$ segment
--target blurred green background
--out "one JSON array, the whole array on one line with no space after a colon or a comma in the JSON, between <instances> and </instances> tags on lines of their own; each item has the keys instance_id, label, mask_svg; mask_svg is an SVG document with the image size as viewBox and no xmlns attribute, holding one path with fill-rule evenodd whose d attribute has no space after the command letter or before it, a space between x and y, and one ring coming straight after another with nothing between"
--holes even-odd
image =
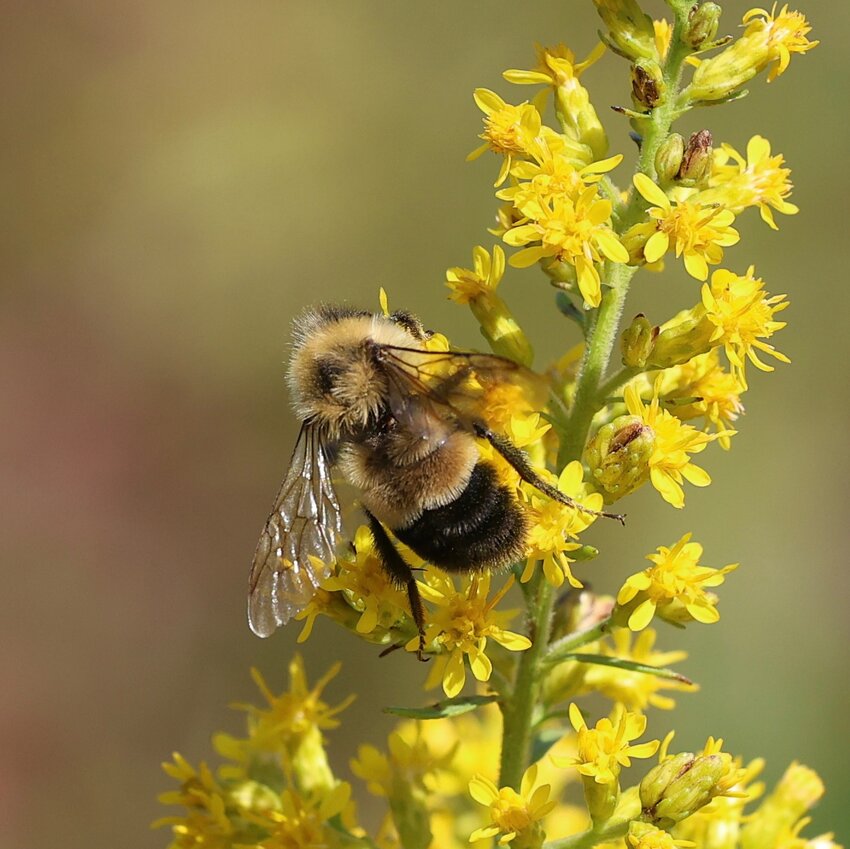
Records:
<instances>
[{"instance_id":1,"label":"blurred green background","mask_svg":"<svg viewBox=\"0 0 850 849\"><path fill-rule=\"evenodd\" d=\"M169 785L158 764L177 748L193 761L209 757L212 730L242 727L227 703L255 696L247 671L255 663L277 687L294 648L295 627L262 642L248 631L244 610L247 571L257 536L289 456L296 428L282 381L290 317L317 298L377 306L377 287L464 346L481 342L471 316L445 299L444 268L468 263L473 244L491 245L493 158L465 164L481 124L470 92L483 84L518 102L531 93L500 81L501 70L533 64L532 42L568 42L581 56L592 47L598 22L590 2L291 2L7 3L0 77L4 159L0 335L3 609L0 625L0 846L158 847L169 839L147 825L162 814L154 795ZM741 271L752 261L772 292L788 292L792 305L777 344L794 362L767 376L755 374L734 450L702 455L716 482L706 491L689 490L684 514L669 508L648 488L628 501L629 526L596 528L591 539L605 551L581 573L608 591L641 565L644 554L690 530L704 543L706 564L743 563L721 591L721 624L661 634L660 646L692 651L683 670L703 685L672 714L653 715L655 734L676 726L680 748L701 746L707 734L722 735L733 753L766 756L771 780L795 757L818 770L829 787L809 835L832 828L847 841L848 583L845 548L848 288L846 283L848 11L834 0L808 0L802 5L823 43L769 87L758 81L744 102L691 115L685 130L705 126L740 149L758 131L788 158L802 212L771 232L752 210L741 218L742 244L727 251L728 266ZM423 669L400 653L379 662L376 652L321 621L304 651L313 677L339 656L346 664L330 695L362 694L332 739L331 754L343 770L358 741L382 739L391 725L380 706L420 703ZM533 273L508 271L502 290L536 340L540 364L577 340L572 326L553 311L551 293ZM669 274L637 277L627 309L660 321L696 299L698 287L671 261ZM627 125L606 106L627 101L626 64L610 55L585 76L616 150L628 150ZM749 4L727 1L723 32L732 32Z\"/></svg>"}]
</instances>

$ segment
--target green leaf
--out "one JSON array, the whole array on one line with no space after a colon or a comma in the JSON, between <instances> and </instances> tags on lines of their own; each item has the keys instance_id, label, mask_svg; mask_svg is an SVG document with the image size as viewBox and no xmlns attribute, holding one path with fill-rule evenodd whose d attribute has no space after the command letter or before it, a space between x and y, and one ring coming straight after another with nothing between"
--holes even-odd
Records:
<instances>
[{"instance_id":1,"label":"green leaf","mask_svg":"<svg viewBox=\"0 0 850 849\"><path fill-rule=\"evenodd\" d=\"M688 685L694 685L693 681L685 676L671 669L655 667L619 658L602 655L576 653L567 655L565 659L573 660L579 662L607 666L634 672L653 675L660 678L675 680Z\"/></svg>"},{"instance_id":2,"label":"green leaf","mask_svg":"<svg viewBox=\"0 0 850 849\"><path fill-rule=\"evenodd\" d=\"M412 707L386 707L383 712L389 714L406 718L429 720L461 715L473 711L481 706L498 701L498 695L474 695L472 696L463 696L438 702L433 705L420 708Z\"/></svg>"}]
</instances>

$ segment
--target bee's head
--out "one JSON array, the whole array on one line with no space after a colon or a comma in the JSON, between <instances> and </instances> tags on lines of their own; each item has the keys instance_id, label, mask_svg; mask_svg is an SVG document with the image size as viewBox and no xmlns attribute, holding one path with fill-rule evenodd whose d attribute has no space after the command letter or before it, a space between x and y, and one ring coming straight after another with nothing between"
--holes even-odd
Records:
<instances>
[{"instance_id":1,"label":"bee's head","mask_svg":"<svg viewBox=\"0 0 850 849\"><path fill-rule=\"evenodd\" d=\"M379 417L385 401L387 389L385 376L376 359L377 346L374 340L375 317L367 313L335 312L325 309L321 312L313 311L296 321L293 348L288 377L296 411L301 418L319 420L333 435L365 429Z\"/></svg>"}]
</instances>

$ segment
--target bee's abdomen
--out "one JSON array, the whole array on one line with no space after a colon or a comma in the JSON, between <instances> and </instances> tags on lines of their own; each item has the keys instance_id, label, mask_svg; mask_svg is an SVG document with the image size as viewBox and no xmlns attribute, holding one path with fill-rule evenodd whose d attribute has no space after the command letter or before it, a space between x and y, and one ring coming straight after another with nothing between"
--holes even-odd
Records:
<instances>
[{"instance_id":1,"label":"bee's abdomen","mask_svg":"<svg viewBox=\"0 0 850 849\"><path fill-rule=\"evenodd\" d=\"M440 507L427 510L416 520L405 528L392 530L398 539L412 548L418 555L446 571L464 572L504 566L524 556L527 531L526 518L513 492L499 483L494 466L483 461L477 463L472 472L468 485L456 499Z\"/></svg>"}]
</instances>

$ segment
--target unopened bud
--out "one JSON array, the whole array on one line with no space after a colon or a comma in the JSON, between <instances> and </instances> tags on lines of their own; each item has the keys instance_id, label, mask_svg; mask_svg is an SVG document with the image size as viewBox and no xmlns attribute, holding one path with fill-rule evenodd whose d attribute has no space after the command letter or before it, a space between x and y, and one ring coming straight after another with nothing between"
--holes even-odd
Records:
<instances>
[{"instance_id":1,"label":"unopened bud","mask_svg":"<svg viewBox=\"0 0 850 849\"><path fill-rule=\"evenodd\" d=\"M709 130L705 129L691 135L685 147L678 175L679 179L690 185L698 185L706 183L711 173L713 156L712 141L712 135Z\"/></svg>"},{"instance_id":2,"label":"unopened bud","mask_svg":"<svg viewBox=\"0 0 850 849\"><path fill-rule=\"evenodd\" d=\"M700 304L690 310L685 311L681 317L662 328L654 341L653 347L647 359L646 365L653 369L664 369L687 362L695 356L706 353L717 343L711 342L716 326L706 318L705 308Z\"/></svg>"},{"instance_id":3,"label":"unopened bud","mask_svg":"<svg viewBox=\"0 0 850 849\"><path fill-rule=\"evenodd\" d=\"M683 137L678 133L671 133L660 146L655 156L655 166L659 182L670 182L678 175L682 162L685 147Z\"/></svg>"},{"instance_id":4,"label":"unopened bud","mask_svg":"<svg viewBox=\"0 0 850 849\"><path fill-rule=\"evenodd\" d=\"M620 794L619 780L599 784L593 776L581 775L587 809L594 825L606 822L610 819L616 808Z\"/></svg>"},{"instance_id":5,"label":"unopened bud","mask_svg":"<svg viewBox=\"0 0 850 849\"><path fill-rule=\"evenodd\" d=\"M644 368L653 346L655 338L658 334L659 328L651 324L642 312L635 316L631 324L624 331L621 339L623 364L632 368Z\"/></svg>"},{"instance_id":6,"label":"unopened bud","mask_svg":"<svg viewBox=\"0 0 850 849\"><path fill-rule=\"evenodd\" d=\"M749 818L741 833L740 842L742 849L769 849L777 845L782 834L790 830L794 825L822 796L824 792L823 782L815 772L807 767L794 763L788 768L772 793L765 798Z\"/></svg>"},{"instance_id":7,"label":"unopened bud","mask_svg":"<svg viewBox=\"0 0 850 849\"><path fill-rule=\"evenodd\" d=\"M533 360L533 349L527 337L514 318L503 299L493 292L485 295L474 299L469 302L470 309L479 323L482 334L488 342L492 350L497 354L529 367Z\"/></svg>"},{"instance_id":8,"label":"unopened bud","mask_svg":"<svg viewBox=\"0 0 850 849\"><path fill-rule=\"evenodd\" d=\"M715 39L718 30L721 11L721 7L714 2L706 2L694 8L690 14L688 23L682 38L683 42L694 50L698 50Z\"/></svg>"},{"instance_id":9,"label":"unopened bud","mask_svg":"<svg viewBox=\"0 0 850 849\"><path fill-rule=\"evenodd\" d=\"M690 85L687 90L692 101L701 101L714 102L727 99L758 73L768 63L768 39L744 35L720 53L702 61L695 71Z\"/></svg>"},{"instance_id":10,"label":"unopened bud","mask_svg":"<svg viewBox=\"0 0 850 849\"><path fill-rule=\"evenodd\" d=\"M663 74L658 62L653 59L646 59L640 58L632 65L632 91L635 101L639 104L649 108L654 108L663 98L666 87L663 78Z\"/></svg>"},{"instance_id":11,"label":"unopened bud","mask_svg":"<svg viewBox=\"0 0 850 849\"><path fill-rule=\"evenodd\" d=\"M632 492L649 478L649 461L655 446L655 432L637 416L623 415L600 427L586 448L585 458L596 486L600 488L605 499L609 503Z\"/></svg>"},{"instance_id":12,"label":"unopened bud","mask_svg":"<svg viewBox=\"0 0 850 849\"><path fill-rule=\"evenodd\" d=\"M690 753L681 753L661 763L646 775L640 785L640 795L645 820L666 829L690 816L726 789L722 781L734 769L731 756L726 753L718 753L696 756Z\"/></svg>"},{"instance_id":13,"label":"unopened bud","mask_svg":"<svg viewBox=\"0 0 850 849\"><path fill-rule=\"evenodd\" d=\"M598 12L609 31L603 35L603 41L615 52L631 60L642 58L649 59L657 56L656 50L654 26L651 18L643 12L635 0L594 0Z\"/></svg>"}]
</instances>

